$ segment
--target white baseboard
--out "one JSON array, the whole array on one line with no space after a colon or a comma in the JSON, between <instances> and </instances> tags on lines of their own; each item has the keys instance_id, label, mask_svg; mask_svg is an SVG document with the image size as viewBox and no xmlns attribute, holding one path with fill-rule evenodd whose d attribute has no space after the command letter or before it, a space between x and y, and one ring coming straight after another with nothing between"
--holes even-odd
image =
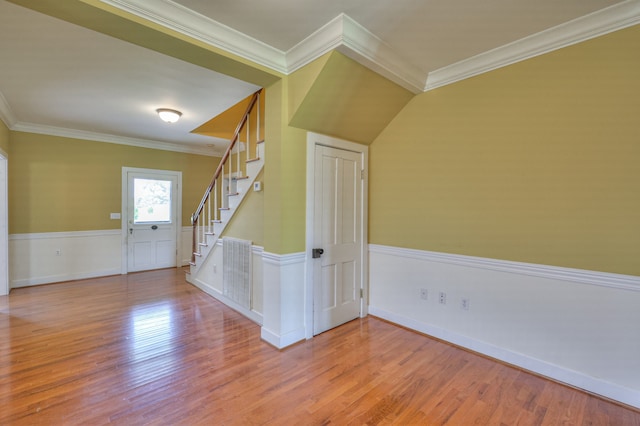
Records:
<instances>
[{"instance_id":1,"label":"white baseboard","mask_svg":"<svg viewBox=\"0 0 640 426\"><path fill-rule=\"evenodd\" d=\"M584 374L515 352L437 327L432 326L398 314L382 310L375 307L370 307L369 314L402 326L490 357L568 385L621 402L628 405L640 408L640 391L613 384Z\"/></svg>"},{"instance_id":2,"label":"white baseboard","mask_svg":"<svg viewBox=\"0 0 640 426\"><path fill-rule=\"evenodd\" d=\"M640 340L630 336L640 336L640 277L538 265L383 246L370 245L370 288L369 313L387 320L598 395L640 408ZM445 303L440 303L440 292L445 293ZM465 310L462 305L462 298L469 302ZM423 291L427 291L427 299L420 298Z\"/></svg>"},{"instance_id":3,"label":"white baseboard","mask_svg":"<svg viewBox=\"0 0 640 426\"><path fill-rule=\"evenodd\" d=\"M262 325L263 321L262 315L258 312L251 310L249 310L225 296L217 289L198 279L190 279L189 282L227 306L243 315L259 325Z\"/></svg>"}]
</instances>

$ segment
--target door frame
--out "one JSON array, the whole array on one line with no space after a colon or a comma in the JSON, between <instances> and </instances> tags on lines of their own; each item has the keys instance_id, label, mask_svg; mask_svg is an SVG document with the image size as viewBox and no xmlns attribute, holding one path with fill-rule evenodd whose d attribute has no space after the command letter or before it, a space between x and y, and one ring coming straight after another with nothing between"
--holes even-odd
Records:
<instances>
[{"instance_id":1,"label":"door frame","mask_svg":"<svg viewBox=\"0 0 640 426\"><path fill-rule=\"evenodd\" d=\"M10 291L9 270L9 259L8 236L9 231L8 226L8 157L7 153L0 149L0 263L4 264L5 268L0 277L0 296L8 295Z\"/></svg>"},{"instance_id":2,"label":"door frame","mask_svg":"<svg viewBox=\"0 0 640 426\"><path fill-rule=\"evenodd\" d=\"M314 280L312 251L315 238L314 230L315 208L315 146L319 145L359 153L362 157L362 169L363 177L361 181L361 201L362 205L360 221L361 231L361 280L360 287L363 293L360 303L360 317L368 316L368 233L368 146L316 133L307 132L306 197L305 284L305 336L308 340L313 337L314 313Z\"/></svg>"},{"instance_id":3,"label":"door frame","mask_svg":"<svg viewBox=\"0 0 640 426\"><path fill-rule=\"evenodd\" d=\"M122 167L121 214L121 274L126 275L128 272L128 213L128 173L141 173L158 174L177 179L177 189L175 198L176 202L176 241L176 268L181 268L182 250L182 243L181 239L182 231L182 171L151 169L127 167Z\"/></svg>"}]
</instances>

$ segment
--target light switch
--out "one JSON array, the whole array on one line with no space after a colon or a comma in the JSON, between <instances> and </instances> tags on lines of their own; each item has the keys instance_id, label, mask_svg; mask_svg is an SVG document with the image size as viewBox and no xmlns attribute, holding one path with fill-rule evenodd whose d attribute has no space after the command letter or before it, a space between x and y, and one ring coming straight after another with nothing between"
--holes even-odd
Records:
<instances>
[{"instance_id":1,"label":"light switch","mask_svg":"<svg viewBox=\"0 0 640 426\"><path fill-rule=\"evenodd\" d=\"M121 219L121 213L110 213L110 219Z\"/></svg>"},{"instance_id":2,"label":"light switch","mask_svg":"<svg viewBox=\"0 0 640 426\"><path fill-rule=\"evenodd\" d=\"M261 181L255 181L253 184L253 190L256 192L258 192L262 190L262 188Z\"/></svg>"}]
</instances>

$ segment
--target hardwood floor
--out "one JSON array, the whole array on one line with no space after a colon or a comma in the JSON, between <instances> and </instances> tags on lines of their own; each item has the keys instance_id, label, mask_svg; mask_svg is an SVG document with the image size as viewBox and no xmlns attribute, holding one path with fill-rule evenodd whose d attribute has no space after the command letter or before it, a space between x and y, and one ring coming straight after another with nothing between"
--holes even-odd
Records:
<instances>
[{"instance_id":1,"label":"hardwood floor","mask_svg":"<svg viewBox=\"0 0 640 426\"><path fill-rule=\"evenodd\" d=\"M352 322L280 352L260 340L260 327L185 282L183 270L157 271L13 290L10 296L0 297L0 425L97 425L104 424L235 425L275 424L280 425L374 424L429 425L559 425L640 425L640 413L490 360L371 317Z\"/></svg>"}]
</instances>

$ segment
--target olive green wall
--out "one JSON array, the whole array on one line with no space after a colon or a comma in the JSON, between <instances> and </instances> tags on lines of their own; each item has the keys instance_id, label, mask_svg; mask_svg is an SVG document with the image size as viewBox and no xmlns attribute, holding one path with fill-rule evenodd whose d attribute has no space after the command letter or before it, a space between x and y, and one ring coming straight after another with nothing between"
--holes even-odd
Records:
<instances>
[{"instance_id":1,"label":"olive green wall","mask_svg":"<svg viewBox=\"0 0 640 426\"><path fill-rule=\"evenodd\" d=\"M640 275L640 76L640 26L636 26L422 94L413 99L372 144L370 152L370 243L635 275Z\"/></svg>"},{"instance_id":2,"label":"olive green wall","mask_svg":"<svg viewBox=\"0 0 640 426\"><path fill-rule=\"evenodd\" d=\"M114 144L19 132L11 132L11 140L9 180L9 220L10 234L115 229L120 229L120 221L109 219L109 212L121 212L122 167L131 167L182 171L183 211L182 226L190 226L190 214L195 210L220 159L214 157L157 150Z\"/></svg>"},{"instance_id":3,"label":"olive green wall","mask_svg":"<svg viewBox=\"0 0 640 426\"><path fill-rule=\"evenodd\" d=\"M264 204L264 246L266 251L279 254L293 253L303 251L305 246L306 172L306 132L289 126L287 122L289 99L289 81L287 77L266 89L265 128L265 155L264 178L265 187Z\"/></svg>"},{"instance_id":4,"label":"olive green wall","mask_svg":"<svg viewBox=\"0 0 640 426\"><path fill-rule=\"evenodd\" d=\"M241 206L235 213L222 235L223 239L226 236L247 240L258 246L264 246L264 191L257 192L250 190L246 195ZM264 178L264 173L261 172L255 179L261 183Z\"/></svg>"},{"instance_id":5,"label":"olive green wall","mask_svg":"<svg viewBox=\"0 0 640 426\"><path fill-rule=\"evenodd\" d=\"M414 95L409 91L383 77L337 51L333 51L328 57L322 57L291 76L292 86L290 93L295 110L289 112L291 126L344 139L363 144L370 144L391 121ZM301 99L299 88L306 88L300 81L314 77L305 96ZM318 65L323 68L318 73Z\"/></svg>"},{"instance_id":6,"label":"olive green wall","mask_svg":"<svg viewBox=\"0 0 640 426\"><path fill-rule=\"evenodd\" d=\"M1 119L0 122L0 150L4 151L8 156L9 150L9 135L10 133L7 127Z\"/></svg>"}]
</instances>

